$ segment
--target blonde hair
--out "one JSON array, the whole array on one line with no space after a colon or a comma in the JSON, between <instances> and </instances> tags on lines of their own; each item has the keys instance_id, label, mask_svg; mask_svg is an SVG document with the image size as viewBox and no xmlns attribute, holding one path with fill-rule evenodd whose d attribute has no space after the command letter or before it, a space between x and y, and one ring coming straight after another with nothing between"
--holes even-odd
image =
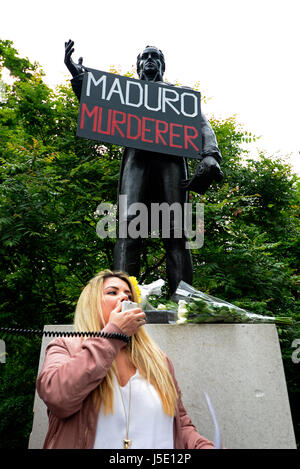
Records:
<instances>
[{"instance_id":1,"label":"blonde hair","mask_svg":"<svg viewBox=\"0 0 300 469\"><path fill-rule=\"evenodd\" d=\"M177 399L177 393L164 353L147 333L145 327L141 327L132 337L127 346L127 352L132 363L143 377L154 386L160 397L162 404L165 413L171 416L175 415ZM104 270L91 279L83 290L79 298L76 308L74 320L75 331L91 332L100 331L106 324L102 313L101 302L104 279L111 277L116 277L126 282L130 288L134 302L139 303L138 299L138 295L132 281L126 273L117 271ZM112 365L99 387L94 390L93 397L98 411L102 401L104 406L104 414L114 411L113 404L113 377L118 375L114 360Z\"/></svg>"}]
</instances>

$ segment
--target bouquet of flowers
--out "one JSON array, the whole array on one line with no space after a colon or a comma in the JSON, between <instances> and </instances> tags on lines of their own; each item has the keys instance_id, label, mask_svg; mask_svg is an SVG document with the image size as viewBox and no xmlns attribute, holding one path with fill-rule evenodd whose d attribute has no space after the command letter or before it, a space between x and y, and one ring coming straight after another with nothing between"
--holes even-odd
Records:
<instances>
[{"instance_id":1,"label":"bouquet of flowers","mask_svg":"<svg viewBox=\"0 0 300 469\"><path fill-rule=\"evenodd\" d=\"M181 324L186 322L191 323L271 323L294 326L294 321L292 317L268 316L252 313L218 298L206 294L194 288L181 280L175 293L172 298L173 302L178 302L178 317L177 324Z\"/></svg>"}]
</instances>

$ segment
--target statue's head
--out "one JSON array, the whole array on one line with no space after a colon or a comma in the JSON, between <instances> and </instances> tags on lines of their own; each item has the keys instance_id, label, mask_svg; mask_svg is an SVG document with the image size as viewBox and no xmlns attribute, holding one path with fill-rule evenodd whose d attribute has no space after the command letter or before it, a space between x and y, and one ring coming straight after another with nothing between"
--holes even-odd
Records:
<instances>
[{"instance_id":1,"label":"statue's head","mask_svg":"<svg viewBox=\"0 0 300 469\"><path fill-rule=\"evenodd\" d=\"M149 81L162 81L163 76L165 69L165 63L164 56L161 50L153 46L147 45L143 52L138 55L137 60L137 72L140 78Z\"/></svg>"}]
</instances>

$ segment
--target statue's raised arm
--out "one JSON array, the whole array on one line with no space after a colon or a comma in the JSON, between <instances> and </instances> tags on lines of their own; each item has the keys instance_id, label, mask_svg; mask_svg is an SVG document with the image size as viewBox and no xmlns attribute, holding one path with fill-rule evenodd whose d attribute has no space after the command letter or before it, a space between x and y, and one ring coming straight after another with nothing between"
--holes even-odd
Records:
<instances>
[{"instance_id":1,"label":"statue's raised arm","mask_svg":"<svg viewBox=\"0 0 300 469\"><path fill-rule=\"evenodd\" d=\"M74 48L74 41L70 40L67 42L65 42L65 55L64 62L70 72L71 73L73 78L74 78L83 73L84 72L84 68L82 64L84 58L80 57L77 64L72 59L72 55L75 49Z\"/></svg>"}]
</instances>

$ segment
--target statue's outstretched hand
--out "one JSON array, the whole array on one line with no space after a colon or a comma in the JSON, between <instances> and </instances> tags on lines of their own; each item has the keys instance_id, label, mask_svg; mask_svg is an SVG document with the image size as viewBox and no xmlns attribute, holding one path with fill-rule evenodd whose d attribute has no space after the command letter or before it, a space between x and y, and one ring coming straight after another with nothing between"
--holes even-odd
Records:
<instances>
[{"instance_id":1,"label":"statue's outstretched hand","mask_svg":"<svg viewBox=\"0 0 300 469\"><path fill-rule=\"evenodd\" d=\"M71 57L74 51L74 41L70 40L67 42L65 42L65 55L64 62L71 74L72 74L73 78L84 72L84 68L82 65L83 59L84 58L80 57L77 64L73 61Z\"/></svg>"},{"instance_id":2,"label":"statue's outstretched hand","mask_svg":"<svg viewBox=\"0 0 300 469\"><path fill-rule=\"evenodd\" d=\"M213 181L220 182L224 176L218 163L214 157L207 156L200 162L195 172L194 176L190 179L188 179L181 181L181 187L186 190L190 190L196 192L200 194L204 194L207 190Z\"/></svg>"}]
</instances>

